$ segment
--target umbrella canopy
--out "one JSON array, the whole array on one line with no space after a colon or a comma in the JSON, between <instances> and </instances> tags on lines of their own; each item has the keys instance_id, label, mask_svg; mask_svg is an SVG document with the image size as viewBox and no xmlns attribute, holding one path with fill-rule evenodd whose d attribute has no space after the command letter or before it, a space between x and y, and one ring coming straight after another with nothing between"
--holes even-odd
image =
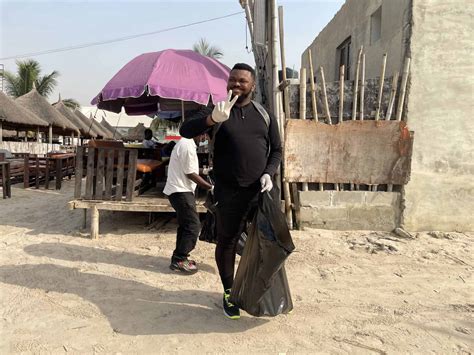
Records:
<instances>
[{"instance_id":1,"label":"umbrella canopy","mask_svg":"<svg viewBox=\"0 0 474 355\"><path fill-rule=\"evenodd\" d=\"M39 94L34 87L30 92L16 99L15 102L28 109L39 117L44 120L48 123L53 126L53 132L57 133L61 132L62 133L69 131L78 133L79 129L65 117L57 110L52 107L45 97Z\"/></svg>"},{"instance_id":2,"label":"umbrella canopy","mask_svg":"<svg viewBox=\"0 0 474 355\"><path fill-rule=\"evenodd\" d=\"M18 104L12 99L0 91L0 119L3 128L16 130L21 127L25 129L27 128L46 127L50 125L45 121L40 118L32 112Z\"/></svg>"},{"instance_id":3,"label":"umbrella canopy","mask_svg":"<svg viewBox=\"0 0 474 355\"><path fill-rule=\"evenodd\" d=\"M87 137L95 137L98 135L90 130L88 125L87 125L78 118L70 109L66 107L62 101L61 100L56 103L52 105L64 116L77 127L78 127L80 131L82 136Z\"/></svg>"},{"instance_id":4,"label":"umbrella canopy","mask_svg":"<svg viewBox=\"0 0 474 355\"><path fill-rule=\"evenodd\" d=\"M118 113L124 106L127 114L131 115L152 113L158 111L158 102L160 110L182 109L171 101L176 100L184 101L207 106L210 100L215 103L227 98L226 86L230 70L227 66L212 58L204 56L191 50L181 50L169 49L158 52L146 53L135 58L124 66L106 85L91 103L103 109ZM188 104L186 109L194 109L193 105Z\"/></svg>"}]
</instances>

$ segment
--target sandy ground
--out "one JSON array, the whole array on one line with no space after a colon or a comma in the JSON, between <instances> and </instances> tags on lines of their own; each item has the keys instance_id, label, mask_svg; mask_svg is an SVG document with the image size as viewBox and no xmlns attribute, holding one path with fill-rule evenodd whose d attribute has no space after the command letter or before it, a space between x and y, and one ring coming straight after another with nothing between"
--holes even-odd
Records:
<instances>
[{"instance_id":1,"label":"sandy ground","mask_svg":"<svg viewBox=\"0 0 474 355\"><path fill-rule=\"evenodd\" d=\"M148 214L104 212L101 216L101 239L87 239L88 230L82 230L82 210L69 211L65 205L72 197L72 182L66 182L61 192L13 188L13 199L0 201L0 353L138 353L142 354L190 352L195 353L426 353L472 353L474 348L474 286L472 277L474 264L474 235L461 233L437 234L419 233L414 240L401 239L387 233L364 231L339 232L318 230L296 231L292 233L297 249L288 259L287 268L295 309L291 314L270 318L255 318L244 314L238 322L225 319L221 309L221 291L211 245L199 242L192 256L199 262L200 272L192 276L179 275L168 270L169 258L174 246L175 225L173 220L159 229L147 226Z\"/></svg>"}]
</instances>

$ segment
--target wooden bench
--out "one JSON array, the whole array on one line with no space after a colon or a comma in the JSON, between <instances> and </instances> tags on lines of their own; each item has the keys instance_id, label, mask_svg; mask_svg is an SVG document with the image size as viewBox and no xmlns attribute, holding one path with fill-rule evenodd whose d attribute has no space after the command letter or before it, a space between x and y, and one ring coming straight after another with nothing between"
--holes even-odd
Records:
<instances>
[{"instance_id":1,"label":"wooden bench","mask_svg":"<svg viewBox=\"0 0 474 355\"><path fill-rule=\"evenodd\" d=\"M78 147L76 158L76 167L74 200L69 202L69 209L84 209L84 228L86 228L87 218L87 210L91 209L91 219L90 232L91 238L99 238L99 210L141 212L175 212L160 187L154 187L139 195L139 188L142 181L138 177L137 170L138 150L131 148L104 147L100 148L86 147ZM201 201L197 205L198 212L203 213L207 212Z\"/></svg>"}]
</instances>

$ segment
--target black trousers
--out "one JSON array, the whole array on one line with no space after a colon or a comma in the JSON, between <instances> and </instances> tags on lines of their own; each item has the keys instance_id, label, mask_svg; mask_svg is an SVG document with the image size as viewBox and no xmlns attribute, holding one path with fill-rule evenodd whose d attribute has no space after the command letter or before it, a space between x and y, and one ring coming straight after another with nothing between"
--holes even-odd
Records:
<instances>
[{"instance_id":1,"label":"black trousers","mask_svg":"<svg viewBox=\"0 0 474 355\"><path fill-rule=\"evenodd\" d=\"M232 288L234 276L234 269L237 243L240 235L244 230L246 221L254 211L258 201L258 194L261 189L260 183L258 182L247 187L221 185L216 182L215 189L215 197L218 202L216 215L217 223L217 244L215 252L215 256L216 262L224 289L225 290Z\"/></svg>"},{"instance_id":2,"label":"black trousers","mask_svg":"<svg viewBox=\"0 0 474 355\"><path fill-rule=\"evenodd\" d=\"M176 248L173 253L172 261L177 261L184 260L188 257L190 252L194 249L200 232L200 222L198 214L196 210L196 206L194 194L191 192L177 192L168 196L169 201L176 212L177 216L178 225L176 243Z\"/></svg>"}]
</instances>

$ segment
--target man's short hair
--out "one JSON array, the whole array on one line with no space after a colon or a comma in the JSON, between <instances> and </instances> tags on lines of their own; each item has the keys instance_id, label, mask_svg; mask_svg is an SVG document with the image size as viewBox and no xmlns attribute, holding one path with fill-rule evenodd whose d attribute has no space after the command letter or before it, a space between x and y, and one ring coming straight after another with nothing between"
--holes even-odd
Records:
<instances>
[{"instance_id":1,"label":"man's short hair","mask_svg":"<svg viewBox=\"0 0 474 355\"><path fill-rule=\"evenodd\" d=\"M153 134L153 132L150 128L146 128L148 129L145 129L144 134Z\"/></svg>"},{"instance_id":2,"label":"man's short hair","mask_svg":"<svg viewBox=\"0 0 474 355\"><path fill-rule=\"evenodd\" d=\"M232 70L245 70L250 72L253 79L255 80L256 74L255 75L255 70L249 65L245 63L238 63L233 66Z\"/></svg>"}]
</instances>

